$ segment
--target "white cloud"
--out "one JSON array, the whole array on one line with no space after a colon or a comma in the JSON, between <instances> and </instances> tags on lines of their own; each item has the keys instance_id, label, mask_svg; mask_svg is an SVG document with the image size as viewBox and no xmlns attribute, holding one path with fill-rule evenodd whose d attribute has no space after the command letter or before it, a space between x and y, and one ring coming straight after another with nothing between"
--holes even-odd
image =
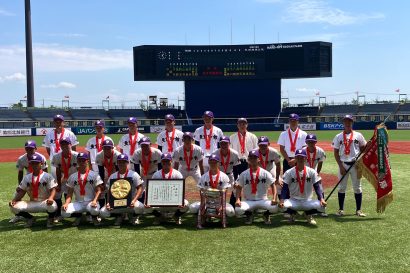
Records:
<instances>
[{"instance_id":1,"label":"white cloud","mask_svg":"<svg viewBox=\"0 0 410 273\"><path fill-rule=\"evenodd\" d=\"M133 59L132 50L108 49L100 49L80 47L74 47L57 44L33 44L33 54L34 70L42 72L81 71L97 71L115 69L132 69L133 65ZM0 63L7 64L0 67L0 73L5 70L25 70L25 47L18 45L12 45L10 46L0 46Z\"/></svg>"},{"instance_id":2,"label":"white cloud","mask_svg":"<svg viewBox=\"0 0 410 273\"><path fill-rule=\"evenodd\" d=\"M0 83L11 81L24 81L26 80L26 76L23 74L19 72L15 73L10 75L8 75L1 77L0 75Z\"/></svg>"},{"instance_id":3,"label":"white cloud","mask_svg":"<svg viewBox=\"0 0 410 273\"><path fill-rule=\"evenodd\" d=\"M309 93L315 93L320 91L314 88L309 88L303 87L301 88L296 88L296 91L300 92Z\"/></svg>"},{"instance_id":4,"label":"white cloud","mask_svg":"<svg viewBox=\"0 0 410 273\"><path fill-rule=\"evenodd\" d=\"M379 12L366 14L354 14L331 6L326 2L322 0L297 0L299 1L294 1L288 6L287 11L287 15L283 16L285 21L301 23L324 23L337 26L345 25L349 25L359 23L369 20L376 19L384 19L385 15Z\"/></svg>"},{"instance_id":5,"label":"white cloud","mask_svg":"<svg viewBox=\"0 0 410 273\"><path fill-rule=\"evenodd\" d=\"M54 37L72 38L79 38L86 37L87 35L79 33L48 33L47 36Z\"/></svg>"},{"instance_id":6,"label":"white cloud","mask_svg":"<svg viewBox=\"0 0 410 273\"><path fill-rule=\"evenodd\" d=\"M59 89L73 89L77 87L76 84L68 82L65 82L63 81L56 84L53 84L41 85L42 88Z\"/></svg>"},{"instance_id":7,"label":"white cloud","mask_svg":"<svg viewBox=\"0 0 410 273\"><path fill-rule=\"evenodd\" d=\"M6 10L0 8L0 16L15 16L15 14Z\"/></svg>"},{"instance_id":8,"label":"white cloud","mask_svg":"<svg viewBox=\"0 0 410 273\"><path fill-rule=\"evenodd\" d=\"M297 37L296 40L301 41L326 41L330 42L343 37L347 35L349 33L345 33L339 32L341 33L325 33L309 34Z\"/></svg>"}]
</instances>

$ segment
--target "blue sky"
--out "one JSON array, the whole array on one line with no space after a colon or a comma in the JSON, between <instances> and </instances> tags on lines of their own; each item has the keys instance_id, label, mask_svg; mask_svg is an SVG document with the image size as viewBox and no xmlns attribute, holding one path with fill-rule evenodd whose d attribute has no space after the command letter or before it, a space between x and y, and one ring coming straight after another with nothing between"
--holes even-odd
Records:
<instances>
[{"instance_id":1,"label":"blue sky","mask_svg":"<svg viewBox=\"0 0 410 273\"><path fill-rule=\"evenodd\" d=\"M398 100L398 93L394 91L399 88L402 94L410 92L409 68L410 58L410 21L408 17L410 1L402 0L389 1L383 0L232 0L189 1L185 0L168 1L103 0L38 1L32 0L32 19L36 105L40 106L44 98L45 105L61 105L61 99L66 95L70 96L71 106L89 105L99 106L103 98L110 96L111 105L121 105L136 106L138 100L146 99L149 94L176 99L183 96L183 82L133 82L132 46L147 44L209 44L209 35L212 44L230 44L230 23L232 19L234 44L253 43L255 26L256 43L289 42L319 40L333 42L333 78L284 80L282 84L282 97L289 97L291 103L300 103L318 99L314 94L319 91L321 96L326 96L328 102L350 101L358 94L366 96L366 100L383 99ZM0 92L2 96L0 106L7 106L20 100L26 95L25 73L24 14L24 0L0 0Z\"/></svg>"}]
</instances>

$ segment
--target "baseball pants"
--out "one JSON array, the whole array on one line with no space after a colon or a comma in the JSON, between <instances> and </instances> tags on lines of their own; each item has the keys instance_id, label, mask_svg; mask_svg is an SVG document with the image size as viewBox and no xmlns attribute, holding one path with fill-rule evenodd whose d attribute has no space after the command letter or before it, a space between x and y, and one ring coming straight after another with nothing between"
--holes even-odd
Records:
<instances>
[{"instance_id":1,"label":"baseball pants","mask_svg":"<svg viewBox=\"0 0 410 273\"><path fill-rule=\"evenodd\" d=\"M292 212L293 211L309 211L316 210L319 212L324 212L324 207L321 206L319 200L305 199L301 199L289 198L291 199L286 199L284 202L284 209Z\"/></svg>"},{"instance_id":2,"label":"baseball pants","mask_svg":"<svg viewBox=\"0 0 410 273\"><path fill-rule=\"evenodd\" d=\"M237 217L244 215L246 211L252 212L256 210L266 210L270 212L271 213L277 213L278 211L278 207L277 205L273 205L271 204L271 200L265 199L267 200L257 200L255 201L251 200L241 201L241 206L235 208L235 212Z\"/></svg>"},{"instance_id":3,"label":"baseball pants","mask_svg":"<svg viewBox=\"0 0 410 273\"><path fill-rule=\"evenodd\" d=\"M179 217L180 216L187 212L190 208L189 203L185 198L184 201L184 208L172 207L155 207L145 208L144 210L144 214L153 214L158 217L165 216L168 214L173 213L177 216Z\"/></svg>"},{"instance_id":4,"label":"baseball pants","mask_svg":"<svg viewBox=\"0 0 410 273\"><path fill-rule=\"evenodd\" d=\"M347 188L347 184L349 176L350 176L352 183L353 190L355 194L363 193L362 192L361 182L360 179L358 177L358 173L356 168L355 166L350 169L350 170L343 179L340 183L338 187L338 192L341 193L345 193ZM347 170L350 166L344 163L343 162L343 167ZM338 176L339 180L342 176L339 171Z\"/></svg>"},{"instance_id":5,"label":"baseball pants","mask_svg":"<svg viewBox=\"0 0 410 273\"><path fill-rule=\"evenodd\" d=\"M97 207L93 207L91 206L91 202L72 202L67 206L67 210L63 211L62 209L61 214L63 218L68 218L72 216L72 214L81 214L86 212L92 215L92 216L96 216L99 214L100 206L97 202Z\"/></svg>"},{"instance_id":6,"label":"baseball pants","mask_svg":"<svg viewBox=\"0 0 410 273\"><path fill-rule=\"evenodd\" d=\"M199 212L200 206L200 202L193 202L189 207L189 213L196 214L200 213ZM227 203L226 202L226 206L225 213L226 211L226 216L231 217L233 217L235 215L235 211L233 206L231 204Z\"/></svg>"},{"instance_id":7,"label":"baseball pants","mask_svg":"<svg viewBox=\"0 0 410 273\"><path fill-rule=\"evenodd\" d=\"M118 214L120 215L124 213L134 213L138 215L139 215L143 214L144 210L144 206L141 202L137 201L135 204L134 208L115 208L111 210L108 210L105 205L100 211L100 217L103 218L107 218L111 217L112 214Z\"/></svg>"},{"instance_id":8,"label":"baseball pants","mask_svg":"<svg viewBox=\"0 0 410 273\"><path fill-rule=\"evenodd\" d=\"M52 205L47 205L46 201L42 201L20 201L16 203L13 207L10 207L11 212L15 214L18 214L22 212L31 213L45 212L50 213L54 213L57 209L57 205L55 201L54 201Z\"/></svg>"}]
</instances>

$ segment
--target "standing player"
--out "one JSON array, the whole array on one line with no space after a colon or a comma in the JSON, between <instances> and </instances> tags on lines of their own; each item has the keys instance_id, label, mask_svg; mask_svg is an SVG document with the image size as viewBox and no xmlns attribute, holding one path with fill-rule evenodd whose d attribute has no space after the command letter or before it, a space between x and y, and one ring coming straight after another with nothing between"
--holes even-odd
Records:
<instances>
[{"instance_id":1,"label":"standing player","mask_svg":"<svg viewBox=\"0 0 410 273\"><path fill-rule=\"evenodd\" d=\"M200 179L204 172L203 162L204 156L203 152L201 148L195 144L193 144L193 135L189 132L185 132L183 136L183 145L179 147L174 151L173 158L174 164L174 168L179 170L185 179L190 176L194 179L197 184Z\"/></svg>"},{"instance_id":2,"label":"standing player","mask_svg":"<svg viewBox=\"0 0 410 273\"><path fill-rule=\"evenodd\" d=\"M283 172L285 172L289 169L295 165L295 160L294 158L296 149L302 149L306 145L305 140L307 133L298 127L299 123L299 116L296 114L289 114L289 128L281 133L278 140L278 144L280 145L280 152L284 158L283 163Z\"/></svg>"},{"instance_id":3,"label":"standing player","mask_svg":"<svg viewBox=\"0 0 410 273\"><path fill-rule=\"evenodd\" d=\"M53 119L55 128L47 133L44 138L42 146L46 147L47 152L49 156L50 162L52 162L54 155L61 151L61 147L60 143L62 139L69 138L71 143L72 149L74 152L76 149L76 147L79 143L76 136L71 131L64 128L65 124L63 115L55 115ZM57 178L56 174L56 170L54 166L51 166L51 173L55 179Z\"/></svg>"},{"instance_id":4,"label":"standing player","mask_svg":"<svg viewBox=\"0 0 410 273\"><path fill-rule=\"evenodd\" d=\"M172 154L176 148L182 145L182 140L183 132L175 128L175 117L171 114L167 114L165 117L165 130L159 133L157 137L157 141L158 149L162 151L162 153L170 153Z\"/></svg>"},{"instance_id":5,"label":"standing player","mask_svg":"<svg viewBox=\"0 0 410 273\"><path fill-rule=\"evenodd\" d=\"M141 176L142 180L146 182L149 179L151 179L152 175L159 169L161 168L161 156L162 154L160 150L151 146L150 138L146 137L142 137L139 143L140 149L139 147L131 158L131 162L134 166L134 170Z\"/></svg>"},{"instance_id":6,"label":"standing player","mask_svg":"<svg viewBox=\"0 0 410 273\"><path fill-rule=\"evenodd\" d=\"M11 212L18 216L24 217L27 220L26 227L30 227L33 225L34 219L30 213L47 212L48 216L47 227L49 228L53 227L53 223L54 213L57 209L57 205L54 200L57 184L52 176L41 169L43 161L41 156L35 154L28 160L33 171L24 176L17 189L14 198L9 203ZM22 199L27 192L28 195L31 201L22 201Z\"/></svg>"},{"instance_id":7,"label":"standing player","mask_svg":"<svg viewBox=\"0 0 410 273\"><path fill-rule=\"evenodd\" d=\"M204 111L203 117L204 125L196 129L194 133L194 138L197 145L201 147L203 151L205 156L203 166L204 164L204 170L207 171L209 167L208 164L208 158L218 147L218 142L223 135L223 133L221 129L213 125L214 116L213 112L209 111Z\"/></svg>"},{"instance_id":8,"label":"standing player","mask_svg":"<svg viewBox=\"0 0 410 273\"><path fill-rule=\"evenodd\" d=\"M252 133L247 130L248 126L248 122L246 118L238 118L237 124L238 132L230 136L230 143L232 149L236 150L239 156L240 161L240 165L238 166L237 170L234 174L236 179L240 174L248 168L247 157L250 151L258 148L258 138Z\"/></svg>"},{"instance_id":9,"label":"standing player","mask_svg":"<svg viewBox=\"0 0 410 273\"><path fill-rule=\"evenodd\" d=\"M51 165L56 168L57 184L58 184L57 191L55 198L55 200L58 206L58 210L56 211L56 215L55 222L59 222L61 219L62 195L66 196L67 193L66 188L66 184L68 179L72 174L77 172L77 155L79 154L71 149L71 139L68 137L60 140L61 150L59 153L54 155L52 160Z\"/></svg>"},{"instance_id":10,"label":"standing player","mask_svg":"<svg viewBox=\"0 0 410 273\"><path fill-rule=\"evenodd\" d=\"M129 132L121 137L121 138L118 145L120 149L119 151L124 154L126 154L130 159L134 154L134 153L138 148L138 144L140 140L140 139L144 137L144 135L138 132L137 118L133 117L129 117L127 121ZM134 167L131 163L130 169L134 171Z\"/></svg>"},{"instance_id":11,"label":"standing player","mask_svg":"<svg viewBox=\"0 0 410 273\"><path fill-rule=\"evenodd\" d=\"M189 207L188 201L184 198L184 206L176 207L170 208L172 207L150 207L146 206L144 212L147 213L151 213L155 216L154 225L159 225L165 217L166 215L171 213L173 214L173 218L178 225L182 224L181 223L181 216L188 211ZM152 179L164 180L164 183L166 183L166 180L173 179L183 179L182 175L179 171L172 168L172 153L163 153L161 156L161 161L162 169L157 171L153 174Z\"/></svg>"},{"instance_id":12,"label":"standing player","mask_svg":"<svg viewBox=\"0 0 410 273\"><path fill-rule=\"evenodd\" d=\"M106 187L108 190L110 187L110 179L132 178L131 193L133 197L129 207L125 208L111 208L109 200L109 196L106 204L100 211L100 216L103 218L108 218L112 214L116 215L116 219L115 224L117 226L121 225L125 215L123 214L132 214L131 220L131 224L135 225L139 224L139 216L143 213L144 209L144 205L138 201L142 193L143 189L143 182L138 174L128 168L129 164L129 157L125 154L120 154L117 159L118 165L118 172L113 173L109 178L107 182Z\"/></svg>"},{"instance_id":13,"label":"standing player","mask_svg":"<svg viewBox=\"0 0 410 273\"><path fill-rule=\"evenodd\" d=\"M353 130L353 117L350 115L345 115L343 119L344 130L333 139L332 145L334 149L334 156L339 167L339 171L338 175L339 179L346 174L346 175L339 185L338 197L339 203L339 210L337 213L338 216L344 216L344 205L345 193L347 186L349 174L351 179L356 203L356 215L360 217L365 217L366 215L361 211L362 199L362 192L361 183L356 167L352 167L348 173L345 173L349 167L355 164L356 157L366 148L366 141L361 133Z\"/></svg>"},{"instance_id":14,"label":"standing player","mask_svg":"<svg viewBox=\"0 0 410 273\"><path fill-rule=\"evenodd\" d=\"M294 223L297 211L304 211L308 223L315 225L316 221L313 219L312 215L319 212L323 212L323 208L327 205L323 198L319 183L317 179L317 174L315 170L305 165L305 161L307 156L305 150L301 149L295 151L296 165L292 168L285 172L283 179L284 179L284 183L279 206L288 210L286 212L290 215L289 222ZM319 200L312 200L313 188L316 193ZM290 195L290 198L286 197Z\"/></svg>"},{"instance_id":15,"label":"standing player","mask_svg":"<svg viewBox=\"0 0 410 273\"><path fill-rule=\"evenodd\" d=\"M220 159L217 154L212 154L209 158L209 162L210 170L203 175L201 177L198 184L198 188L202 191L210 189L226 190L231 188L230 178L224 173L220 171L219 167ZM190 212L194 214L200 213L200 209L204 204L205 201L204 198L201 198L200 202L193 203L190 207ZM227 202L225 212L227 216L231 217L235 215L235 211L233 206ZM198 228L201 229L202 225L198 223Z\"/></svg>"},{"instance_id":16,"label":"standing player","mask_svg":"<svg viewBox=\"0 0 410 273\"><path fill-rule=\"evenodd\" d=\"M320 174L323 164L324 160L326 159L326 155L323 149L317 146L316 147L317 139L317 138L315 134L308 134L306 137L306 141L307 147L303 148L306 152L307 158L306 162L307 166L311 168L316 170L317 174L317 181L319 184L322 194L323 199L324 197L324 190L321 179ZM322 212L321 215L323 217L327 217L328 215L324 212Z\"/></svg>"},{"instance_id":17,"label":"standing player","mask_svg":"<svg viewBox=\"0 0 410 273\"><path fill-rule=\"evenodd\" d=\"M112 139L104 134L105 121L101 120L97 120L94 124L96 132L96 136L89 139L86 144L85 150L88 151L89 155L89 161L91 165L93 171L98 172L98 166L96 162L96 155L100 152L101 152L103 148L102 144L104 143L104 140L111 140L112 142Z\"/></svg>"},{"instance_id":18,"label":"standing player","mask_svg":"<svg viewBox=\"0 0 410 273\"><path fill-rule=\"evenodd\" d=\"M236 206L235 211L237 216L246 215L246 224L252 224L255 212L260 209L265 211L263 215L265 224L270 224L270 214L278 212L276 188L274 184L274 179L271 174L271 173L259 167L259 150L251 150L248 156L249 169L241 173L237 181L236 191ZM273 194L272 200L268 200L268 190L270 186ZM241 201L242 189L244 194L244 201Z\"/></svg>"},{"instance_id":19,"label":"standing player","mask_svg":"<svg viewBox=\"0 0 410 273\"><path fill-rule=\"evenodd\" d=\"M78 171L70 176L67 183L67 195L65 203L62 207L62 213L63 218L74 217L76 218L72 226L77 226L81 223L82 214L85 212L92 214L94 225L99 225L100 223L97 219L100 208L98 201L100 193L101 195L103 182L97 172L95 172L89 169L88 153L78 153L77 159ZM75 202L71 202L74 193L76 201Z\"/></svg>"}]
</instances>

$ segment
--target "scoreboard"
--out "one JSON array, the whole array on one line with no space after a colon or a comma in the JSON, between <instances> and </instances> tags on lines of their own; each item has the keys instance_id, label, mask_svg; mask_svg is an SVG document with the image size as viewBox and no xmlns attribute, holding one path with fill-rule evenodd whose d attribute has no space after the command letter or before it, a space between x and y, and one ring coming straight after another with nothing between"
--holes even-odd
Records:
<instances>
[{"instance_id":1,"label":"scoreboard","mask_svg":"<svg viewBox=\"0 0 410 273\"><path fill-rule=\"evenodd\" d=\"M134 69L134 81L179 81L202 80L227 80L250 79L280 79L322 77L332 77L332 44L325 42L303 42L297 43L263 44L241 45L180 46L176 45L146 45L133 47Z\"/></svg>"}]
</instances>

